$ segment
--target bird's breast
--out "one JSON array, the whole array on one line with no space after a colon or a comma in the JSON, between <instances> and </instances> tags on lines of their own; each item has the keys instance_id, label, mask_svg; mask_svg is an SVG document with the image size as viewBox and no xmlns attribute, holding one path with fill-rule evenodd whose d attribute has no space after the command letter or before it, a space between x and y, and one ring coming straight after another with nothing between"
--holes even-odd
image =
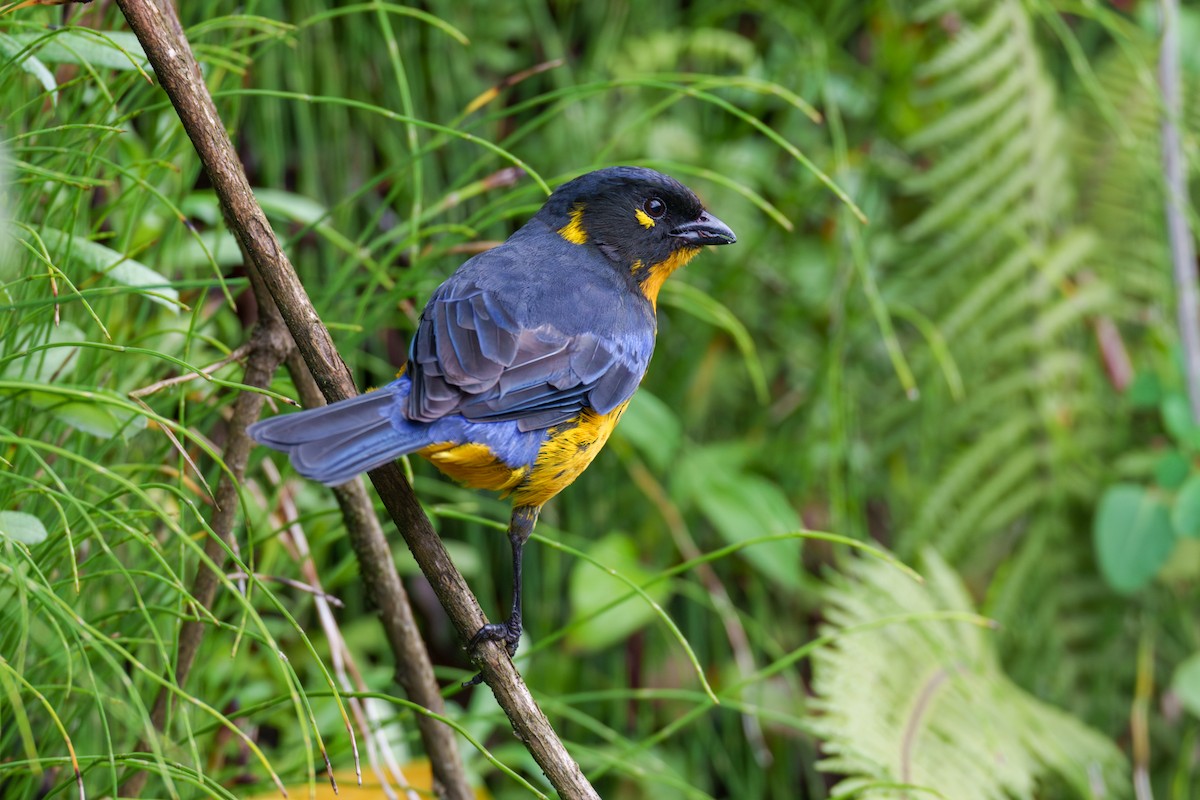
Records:
<instances>
[{"instance_id":1,"label":"bird's breast","mask_svg":"<svg viewBox=\"0 0 1200 800\"><path fill-rule=\"evenodd\" d=\"M605 415L588 408L568 421L544 431L526 433L521 436L541 438L541 444L532 460L518 454L518 448L506 446L507 442L447 441L433 444L419 451L420 455L430 461L444 474L469 487L512 494L514 505L541 506L569 485L584 471L607 441L628 404L627 400ZM474 429L485 427L487 423L476 423Z\"/></svg>"},{"instance_id":2,"label":"bird's breast","mask_svg":"<svg viewBox=\"0 0 1200 800\"><path fill-rule=\"evenodd\" d=\"M513 492L514 505L540 506L572 483L592 461L607 441L628 404L628 400L605 414L600 414L587 408L575 419L549 429L532 468Z\"/></svg>"},{"instance_id":3,"label":"bird's breast","mask_svg":"<svg viewBox=\"0 0 1200 800\"><path fill-rule=\"evenodd\" d=\"M461 443L455 442L443 442L434 444L419 451L420 455L430 461L443 473L468 487L506 493L510 492L524 480L531 468L527 465L510 465L500 458L493 449L486 444L478 442Z\"/></svg>"}]
</instances>

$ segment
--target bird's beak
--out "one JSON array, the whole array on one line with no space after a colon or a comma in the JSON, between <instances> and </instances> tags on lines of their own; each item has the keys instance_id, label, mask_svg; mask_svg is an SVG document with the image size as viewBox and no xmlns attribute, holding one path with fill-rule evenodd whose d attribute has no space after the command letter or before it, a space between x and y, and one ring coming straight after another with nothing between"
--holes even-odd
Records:
<instances>
[{"instance_id":1,"label":"bird's beak","mask_svg":"<svg viewBox=\"0 0 1200 800\"><path fill-rule=\"evenodd\" d=\"M678 226L670 232L670 236L683 240L686 244L691 246L732 244L736 242L736 235L726 224L707 211L703 211L697 219Z\"/></svg>"}]
</instances>

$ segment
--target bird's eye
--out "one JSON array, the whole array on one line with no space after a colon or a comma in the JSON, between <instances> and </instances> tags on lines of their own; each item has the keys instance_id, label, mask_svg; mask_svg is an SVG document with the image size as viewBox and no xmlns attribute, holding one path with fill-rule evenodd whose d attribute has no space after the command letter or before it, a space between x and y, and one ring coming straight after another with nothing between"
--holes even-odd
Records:
<instances>
[{"instance_id":1,"label":"bird's eye","mask_svg":"<svg viewBox=\"0 0 1200 800\"><path fill-rule=\"evenodd\" d=\"M659 219L666 213L666 205L662 200L656 197L652 197L644 201L643 209L647 215L653 219Z\"/></svg>"}]
</instances>

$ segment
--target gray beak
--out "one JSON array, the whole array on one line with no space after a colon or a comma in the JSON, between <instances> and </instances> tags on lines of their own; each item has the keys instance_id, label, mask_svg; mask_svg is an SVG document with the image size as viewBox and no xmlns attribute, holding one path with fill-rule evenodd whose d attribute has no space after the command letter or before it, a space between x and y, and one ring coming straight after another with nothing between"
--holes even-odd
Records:
<instances>
[{"instance_id":1,"label":"gray beak","mask_svg":"<svg viewBox=\"0 0 1200 800\"><path fill-rule=\"evenodd\" d=\"M682 240L688 245L694 246L731 244L736 242L736 235L726 224L707 211L703 211L697 219L678 226L670 232L670 236Z\"/></svg>"}]
</instances>

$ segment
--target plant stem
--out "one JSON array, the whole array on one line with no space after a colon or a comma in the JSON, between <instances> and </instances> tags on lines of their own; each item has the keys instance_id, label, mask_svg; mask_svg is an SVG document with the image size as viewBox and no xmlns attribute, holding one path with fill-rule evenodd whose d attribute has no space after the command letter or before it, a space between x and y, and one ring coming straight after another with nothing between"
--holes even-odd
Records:
<instances>
[{"instance_id":1,"label":"plant stem","mask_svg":"<svg viewBox=\"0 0 1200 800\"><path fill-rule=\"evenodd\" d=\"M264 399L263 394L242 392L235 403L223 455L227 470L222 472L214 499L214 507L210 524L213 534L205 543L204 552L207 559L216 565L224 562L226 546L232 546L239 501L237 487L242 483L252 442L246 434L246 426L258 418ZM293 346L278 314L265 315L251 334L243 382L247 385L262 388L269 387L274 374ZM182 622L179 634L173 675L176 685L184 686L207 628L206 620L202 616ZM219 583L218 574L201 562L193 580L191 595L204 609L212 609ZM159 690L150 714L155 731L164 730L172 694L164 687ZM143 770L132 774L122 787L122 795L138 796L151 773ZM143 741L135 750L145 750L147 744Z\"/></svg>"},{"instance_id":2,"label":"plant stem","mask_svg":"<svg viewBox=\"0 0 1200 800\"><path fill-rule=\"evenodd\" d=\"M349 483L334 488L333 492L341 510L349 539L359 562L364 584L377 610L394 657L394 677L410 699L437 714L446 716L444 701L435 678L429 654L422 641L408 597L395 566L386 537L361 479L357 478ZM453 730L432 717L417 714L416 721L430 759L439 797L469 800L474 797L458 754ZM324 400L304 363L294 349L286 362L305 407L312 408L323 404Z\"/></svg>"},{"instance_id":3,"label":"plant stem","mask_svg":"<svg viewBox=\"0 0 1200 800\"><path fill-rule=\"evenodd\" d=\"M1188 201L1185 168L1177 122L1181 119L1182 105L1179 54L1179 12L1177 0L1162 0L1163 21L1159 65L1159 77L1163 100L1163 113L1161 129L1164 180L1167 196L1166 213L1174 276L1178 296L1177 315L1184 356L1187 387L1193 422L1200 423L1200 305L1197 298L1195 249L1186 214Z\"/></svg>"}]
</instances>

